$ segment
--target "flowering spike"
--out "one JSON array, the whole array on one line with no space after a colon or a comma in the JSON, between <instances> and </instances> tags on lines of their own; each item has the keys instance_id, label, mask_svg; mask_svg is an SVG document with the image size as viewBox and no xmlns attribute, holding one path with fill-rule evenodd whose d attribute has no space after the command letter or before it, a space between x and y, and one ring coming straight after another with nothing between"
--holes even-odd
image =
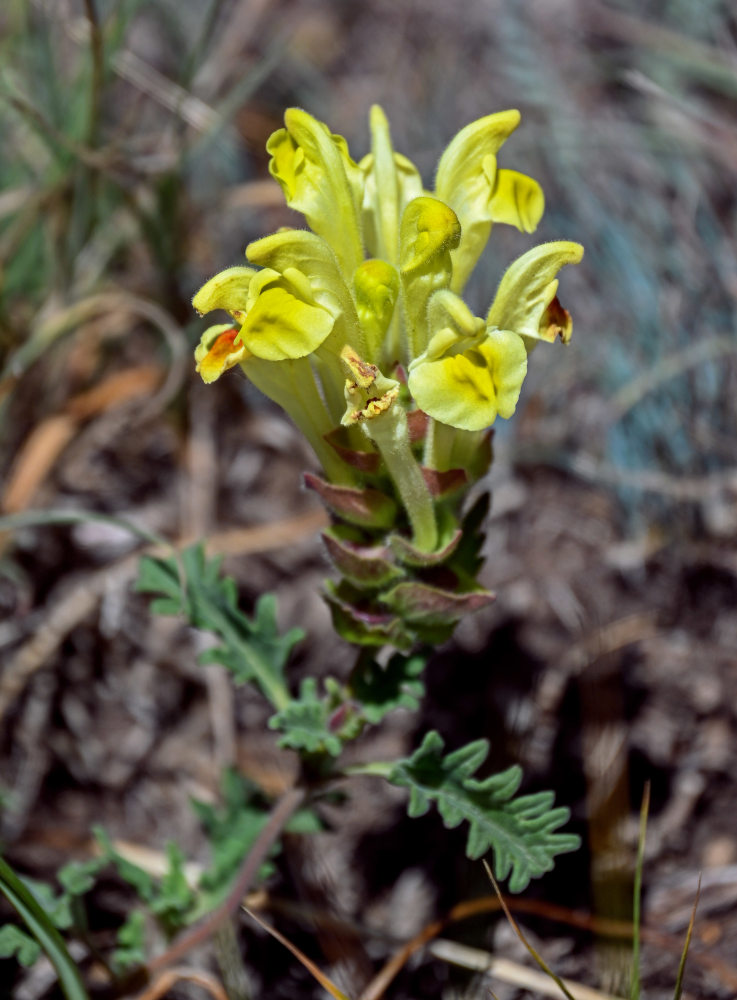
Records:
<instances>
[{"instance_id":1,"label":"flowering spike","mask_svg":"<svg viewBox=\"0 0 737 1000\"><path fill-rule=\"evenodd\" d=\"M462 515L468 488L485 474L491 461L490 425L513 414L526 376L529 350L541 341L570 340L572 320L557 298L559 270L581 259L582 247L569 242L546 243L529 251L508 267L485 320L472 313L460 294L496 222L532 233L542 216L545 201L539 184L523 173L497 165L497 153L521 120L515 110L489 115L460 129L439 160L433 193L426 191L415 164L395 150L384 112L375 105L370 114L371 150L357 165L344 140L302 109L288 109L282 127L268 139L269 167L290 207L303 214L310 229L282 229L247 246L248 267L231 267L208 281L192 300L199 313L222 309L230 320L205 331L195 353L198 371L207 383L236 365L303 430L326 477L306 473L305 484L318 493L334 520L324 537L328 553L342 579L327 590L336 629L351 642L407 648L417 641L437 642L448 636L461 615L488 602L491 596L478 585L481 507Z\"/></svg>"}]
</instances>

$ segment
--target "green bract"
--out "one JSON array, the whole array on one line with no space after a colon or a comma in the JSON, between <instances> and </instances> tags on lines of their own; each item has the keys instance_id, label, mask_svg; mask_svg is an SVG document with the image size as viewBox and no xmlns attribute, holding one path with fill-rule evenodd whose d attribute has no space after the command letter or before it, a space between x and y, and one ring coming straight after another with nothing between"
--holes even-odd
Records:
<instances>
[{"instance_id":1,"label":"green bract","mask_svg":"<svg viewBox=\"0 0 737 1000\"><path fill-rule=\"evenodd\" d=\"M374 106L370 115L371 151L356 163L344 140L302 109L287 110L284 125L267 142L270 172L282 187L288 206L304 215L309 229L285 229L248 245L248 266L233 266L210 279L195 297L194 306L201 313L224 309L231 321L206 330L196 352L198 370L208 383L236 364L267 395L281 405L305 433L328 479L309 478L339 523L352 525L348 537L330 536L329 551L349 575L330 598L342 632L358 641L406 641L398 620L413 618L415 636L428 622L458 617L458 607L477 606L476 562L468 546L456 549L461 505L467 486L487 470L491 455L485 432L498 417L512 416L523 386L530 351L540 340L570 340L572 320L557 298L558 274L564 265L580 261L583 251L577 243L553 242L534 247L514 262L502 277L485 319L473 315L460 295L497 222L532 233L541 219L545 201L539 184L525 175L497 164L498 153L521 120L515 109L489 115L466 126L453 138L438 162L434 191L425 190L419 171L408 158L395 151L384 111ZM353 614L360 588L369 588L360 613ZM441 564L447 586L428 578ZM355 567L366 564L366 582L361 584ZM381 592L377 580L392 581L392 591Z\"/></svg>"}]
</instances>

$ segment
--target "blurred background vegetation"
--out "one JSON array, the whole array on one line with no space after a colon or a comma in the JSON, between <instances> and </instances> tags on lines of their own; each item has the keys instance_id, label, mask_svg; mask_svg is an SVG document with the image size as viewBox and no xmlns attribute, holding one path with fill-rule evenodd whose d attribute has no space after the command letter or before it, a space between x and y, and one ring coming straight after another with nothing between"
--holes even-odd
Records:
<instances>
[{"instance_id":1,"label":"blurred background vegetation","mask_svg":"<svg viewBox=\"0 0 737 1000\"><path fill-rule=\"evenodd\" d=\"M213 272L241 260L246 243L282 225L297 224L268 174L264 143L291 104L305 108L347 139L356 160L367 151L369 107L379 102L389 115L396 149L413 157L428 181L442 148L461 126L491 111L519 107L523 124L501 152L501 163L539 179L548 208L534 240L571 239L586 245L584 263L562 275L561 298L574 317L573 343L534 355L517 416L497 431L498 483L526 483L525 503L545 505L550 482L568 482L560 523L592 513L591 490L604 499L592 519L586 559L625 570L630 611L649 607L647 558L665 550L682 568L686 549L712 568L709 595L693 622L692 664L706 645L737 638L727 622L737 593L737 459L734 446L737 411L737 14L729 0L468 0L459 8L433 0L4 0L0 14L0 498L5 515L47 507L116 512L175 538L268 523L304 510L296 479L306 457L269 405L235 377L208 394L194 377L191 353L205 324L191 310L190 297ZM119 786L110 778L107 807L94 785L107 752L91 750L92 717L121 696L114 682L98 704L85 685L140 663L130 651L142 612L108 600L109 564L130 549L110 531L46 529L4 535L0 567L0 649L10 656L0 691L2 783L10 795L1 835L10 847L60 816L82 836L92 816L111 808ZM240 569L245 596L278 585L289 624L318 624L325 636L304 662L316 662L333 648L316 593L324 568L316 548L305 550L288 531L291 549ZM507 262L531 245L530 238L498 226L468 292L481 315ZM149 751L194 697L187 671L177 692L123 691L152 731ZM659 629L675 628L702 585L690 571L671 582L672 598ZM154 796L155 806L129 807L136 836L162 840L168 799ZM653 806L666 808L678 761L675 739L662 754L663 784ZM594 625L615 619L621 592L610 588L600 601ZM232 731L216 732L216 764L233 762ZM88 790L92 804L53 799L58 787ZM545 757L540 779L560 788L566 755L558 769ZM526 557L526 577L545 576L543 548ZM558 590L558 628L576 619ZM499 510L515 512L515 493L501 489ZM509 572L501 559L488 573L492 587ZM531 608L518 586L507 610ZM728 723L730 761L736 758L734 714ZM208 690L210 711L223 703L216 684ZM541 469L552 476L538 495L533 482ZM507 632L491 642L503 662ZM64 683L43 686L47 665ZM149 655L166 660L166 636ZM560 657L572 652L567 634Z\"/></svg>"}]
</instances>

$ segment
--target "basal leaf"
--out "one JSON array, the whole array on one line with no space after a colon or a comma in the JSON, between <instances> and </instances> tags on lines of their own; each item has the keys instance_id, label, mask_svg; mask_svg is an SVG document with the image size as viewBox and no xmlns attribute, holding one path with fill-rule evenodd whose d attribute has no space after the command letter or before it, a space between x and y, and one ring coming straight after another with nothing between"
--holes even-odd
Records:
<instances>
[{"instance_id":1,"label":"basal leaf","mask_svg":"<svg viewBox=\"0 0 737 1000\"><path fill-rule=\"evenodd\" d=\"M410 790L409 813L413 816L423 815L434 801L447 828L454 828L465 820L469 825L466 854L474 860L492 848L496 878L508 879L510 891L521 892L533 878L553 869L553 858L558 854L574 850L580 845L578 836L555 832L569 819L569 810L564 807L553 808L553 793L545 792L514 798L522 778L521 768L515 766L480 781L472 776L488 755L488 742L480 739L443 757L443 740L436 731L426 734L421 746L412 756L396 763L389 777L390 782Z\"/></svg>"}]
</instances>

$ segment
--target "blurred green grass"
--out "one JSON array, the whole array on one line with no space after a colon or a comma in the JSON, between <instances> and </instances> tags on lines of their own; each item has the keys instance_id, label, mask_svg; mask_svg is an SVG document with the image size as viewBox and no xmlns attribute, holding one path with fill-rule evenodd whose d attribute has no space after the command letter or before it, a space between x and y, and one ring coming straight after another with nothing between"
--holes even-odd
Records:
<instances>
[{"instance_id":1,"label":"blurred green grass","mask_svg":"<svg viewBox=\"0 0 737 1000\"><path fill-rule=\"evenodd\" d=\"M567 0L545 3L471 2L459 18L437 0L394 6L380 0L360 4L299 1L272 3L71 0L57 4L11 0L2 14L0 50L0 344L3 400L14 416L0 443L5 470L21 437L45 414L43 394L11 409L22 375L35 364L38 383L57 378L75 329L53 318L100 291L123 290L163 307L188 343L197 336L188 298L210 272L239 260L247 240L289 220L256 182L266 174L263 142L289 103L304 106L347 137L356 158L366 150L368 108L375 100L386 106L399 150L413 150L428 180L440 148L458 128L481 113L520 106L524 122L501 159L541 179L549 204L538 237L580 240L588 251L582 268L562 278L562 299L575 317L574 345L544 362L534 359L519 418L502 436L523 438L520 460L549 462L615 487L631 519L666 521L674 504L699 504L699 482L727 489L734 463L737 254L735 243L737 52L735 15L724 1L596 4ZM500 271L530 240L498 227L470 295L481 312L491 298ZM685 517L689 530L702 522Z\"/></svg>"}]
</instances>

